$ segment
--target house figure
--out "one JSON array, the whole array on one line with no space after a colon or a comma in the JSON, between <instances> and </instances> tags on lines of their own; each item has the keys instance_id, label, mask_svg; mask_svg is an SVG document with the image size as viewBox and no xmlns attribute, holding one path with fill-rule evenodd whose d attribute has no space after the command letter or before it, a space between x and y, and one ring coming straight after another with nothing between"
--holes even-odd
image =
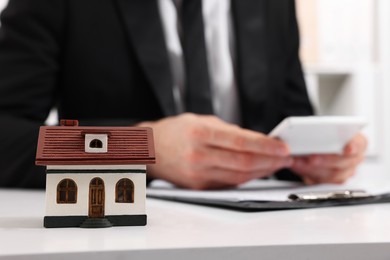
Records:
<instances>
[{"instance_id":1,"label":"house figure","mask_svg":"<svg viewBox=\"0 0 390 260\"><path fill-rule=\"evenodd\" d=\"M146 195L146 165L155 163L155 156L152 129L140 127L84 127L78 126L78 120L61 120L60 126L42 126L40 130L37 149L36 164L46 166L46 212L44 220L44 227L97 227L120 226L135 226L146 225L145 199Z\"/></svg>"}]
</instances>

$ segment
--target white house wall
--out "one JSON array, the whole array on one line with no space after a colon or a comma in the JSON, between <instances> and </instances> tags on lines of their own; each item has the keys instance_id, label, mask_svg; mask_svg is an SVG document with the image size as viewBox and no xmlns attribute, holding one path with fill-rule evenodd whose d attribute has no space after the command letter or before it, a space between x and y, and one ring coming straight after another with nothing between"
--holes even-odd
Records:
<instances>
[{"instance_id":1,"label":"white house wall","mask_svg":"<svg viewBox=\"0 0 390 260\"><path fill-rule=\"evenodd\" d=\"M146 195L145 191L146 187L146 173L78 173L73 171L72 173L48 173L46 181L46 216L87 216L89 207L89 185L91 180L97 177L102 179L104 183L105 197L105 215L122 215L145 214L145 199ZM67 178L72 179L77 184L77 203L73 204L59 204L56 202L57 196L57 186L60 181ZM134 182L134 203L115 203L115 191L116 183L123 178L127 178Z\"/></svg>"}]
</instances>

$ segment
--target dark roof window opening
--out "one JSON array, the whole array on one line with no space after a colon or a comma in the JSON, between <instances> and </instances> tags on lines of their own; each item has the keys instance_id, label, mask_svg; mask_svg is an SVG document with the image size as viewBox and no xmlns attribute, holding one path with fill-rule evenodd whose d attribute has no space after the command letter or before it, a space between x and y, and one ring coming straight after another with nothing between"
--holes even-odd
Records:
<instances>
[{"instance_id":1,"label":"dark roof window opening","mask_svg":"<svg viewBox=\"0 0 390 260\"><path fill-rule=\"evenodd\" d=\"M90 142L89 147L92 148L103 148L103 144L101 140L97 139L94 139Z\"/></svg>"}]
</instances>

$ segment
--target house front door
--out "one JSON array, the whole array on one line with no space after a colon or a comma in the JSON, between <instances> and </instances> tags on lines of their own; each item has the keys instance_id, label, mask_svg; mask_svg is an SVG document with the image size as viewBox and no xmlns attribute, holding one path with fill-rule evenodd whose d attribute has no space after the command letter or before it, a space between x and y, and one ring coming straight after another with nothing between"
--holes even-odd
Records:
<instances>
[{"instance_id":1,"label":"house front door","mask_svg":"<svg viewBox=\"0 0 390 260\"><path fill-rule=\"evenodd\" d=\"M104 216L104 206L105 198L104 183L102 179L97 177L91 180L89 188L89 215L87 215L91 218L103 218Z\"/></svg>"}]
</instances>

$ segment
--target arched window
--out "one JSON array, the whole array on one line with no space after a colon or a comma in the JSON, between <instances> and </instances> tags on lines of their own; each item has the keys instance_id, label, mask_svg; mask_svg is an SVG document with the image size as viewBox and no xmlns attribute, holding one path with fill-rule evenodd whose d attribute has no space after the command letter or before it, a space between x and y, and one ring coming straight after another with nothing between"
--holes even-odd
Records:
<instances>
[{"instance_id":1,"label":"arched window","mask_svg":"<svg viewBox=\"0 0 390 260\"><path fill-rule=\"evenodd\" d=\"M57 186L57 203L77 203L77 186L75 182L73 180L69 179L63 179Z\"/></svg>"},{"instance_id":2,"label":"arched window","mask_svg":"<svg viewBox=\"0 0 390 260\"><path fill-rule=\"evenodd\" d=\"M118 181L116 185L116 197L115 201L118 203L134 203L134 184L130 179L124 178Z\"/></svg>"},{"instance_id":3,"label":"arched window","mask_svg":"<svg viewBox=\"0 0 390 260\"><path fill-rule=\"evenodd\" d=\"M97 139L94 139L90 142L89 147L92 148L102 148L103 146L103 145L102 141Z\"/></svg>"}]
</instances>

